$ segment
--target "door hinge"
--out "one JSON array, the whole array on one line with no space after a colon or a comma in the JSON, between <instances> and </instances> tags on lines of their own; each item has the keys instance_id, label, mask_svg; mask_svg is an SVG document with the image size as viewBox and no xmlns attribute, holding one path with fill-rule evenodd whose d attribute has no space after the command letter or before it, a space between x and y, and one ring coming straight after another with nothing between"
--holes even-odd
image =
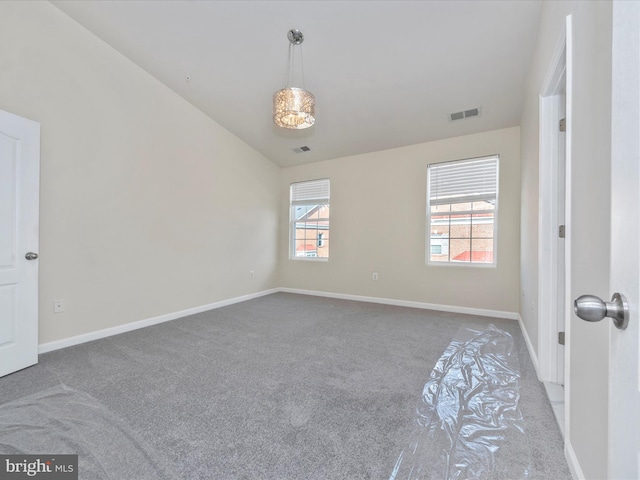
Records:
<instances>
[{"instance_id":1,"label":"door hinge","mask_svg":"<svg viewBox=\"0 0 640 480\"><path fill-rule=\"evenodd\" d=\"M565 238L565 225L560 225L558 230L558 234L559 238Z\"/></svg>"},{"instance_id":2,"label":"door hinge","mask_svg":"<svg viewBox=\"0 0 640 480\"><path fill-rule=\"evenodd\" d=\"M561 345L565 345L565 332L558 332L558 343Z\"/></svg>"},{"instance_id":3,"label":"door hinge","mask_svg":"<svg viewBox=\"0 0 640 480\"><path fill-rule=\"evenodd\" d=\"M559 131L561 132L565 132L566 130L566 118L563 118L559 120Z\"/></svg>"}]
</instances>

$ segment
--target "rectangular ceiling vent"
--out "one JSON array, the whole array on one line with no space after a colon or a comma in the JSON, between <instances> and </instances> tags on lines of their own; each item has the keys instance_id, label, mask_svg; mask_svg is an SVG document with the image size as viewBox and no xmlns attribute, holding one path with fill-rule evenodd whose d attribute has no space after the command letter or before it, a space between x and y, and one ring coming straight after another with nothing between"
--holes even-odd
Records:
<instances>
[{"instance_id":1,"label":"rectangular ceiling vent","mask_svg":"<svg viewBox=\"0 0 640 480\"><path fill-rule=\"evenodd\" d=\"M306 146L300 146L302 147L297 147L293 148L293 151L297 153L301 153L310 151L311 150L310 147Z\"/></svg>"},{"instance_id":2,"label":"rectangular ceiling vent","mask_svg":"<svg viewBox=\"0 0 640 480\"><path fill-rule=\"evenodd\" d=\"M480 107L475 108L463 111L452 113L449 114L449 121L451 122L459 120L462 120L467 118L476 117L480 115Z\"/></svg>"}]
</instances>

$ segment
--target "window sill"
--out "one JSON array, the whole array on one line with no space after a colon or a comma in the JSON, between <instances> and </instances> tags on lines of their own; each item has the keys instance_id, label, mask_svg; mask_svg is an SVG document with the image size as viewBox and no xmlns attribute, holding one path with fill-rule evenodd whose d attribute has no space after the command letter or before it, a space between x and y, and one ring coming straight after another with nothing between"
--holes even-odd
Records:
<instances>
[{"instance_id":1,"label":"window sill","mask_svg":"<svg viewBox=\"0 0 640 480\"><path fill-rule=\"evenodd\" d=\"M427 262L425 265L428 267L434 266L437 267L452 267L457 268L461 267L476 268L496 268L498 264L494 263L480 263L458 262Z\"/></svg>"}]
</instances>

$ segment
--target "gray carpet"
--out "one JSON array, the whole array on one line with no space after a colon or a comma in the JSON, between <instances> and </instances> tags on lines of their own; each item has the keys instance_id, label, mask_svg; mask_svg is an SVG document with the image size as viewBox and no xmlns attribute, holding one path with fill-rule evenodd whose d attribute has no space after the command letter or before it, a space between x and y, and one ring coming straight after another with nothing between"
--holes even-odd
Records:
<instances>
[{"instance_id":1,"label":"gray carpet","mask_svg":"<svg viewBox=\"0 0 640 480\"><path fill-rule=\"evenodd\" d=\"M516 321L280 293L42 355L38 365L0 379L0 454L28 450L29 437L21 434L17 445L15 426L26 416L43 426L37 435L50 435L50 442L34 441L32 449L57 448L57 452L27 451L23 453L80 453L80 478L144 479L149 478L218 479L330 479L363 478L388 479L415 432L416 408L430 375L461 327L484 328L491 324L512 335L519 373L517 377L519 434L506 437L509 444L495 447L495 478L571 479L564 457L561 437L543 387L538 381ZM120 471L111 471L105 460L120 462ZM405 475L399 478L435 478Z\"/></svg>"}]
</instances>

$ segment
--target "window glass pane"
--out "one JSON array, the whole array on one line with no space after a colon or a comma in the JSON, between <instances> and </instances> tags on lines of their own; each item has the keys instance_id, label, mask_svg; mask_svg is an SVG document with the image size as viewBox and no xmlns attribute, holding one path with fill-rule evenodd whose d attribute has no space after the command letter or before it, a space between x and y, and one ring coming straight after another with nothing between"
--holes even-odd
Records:
<instances>
[{"instance_id":1,"label":"window glass pane","mask_svg":"<svg viewBox=\"0 0 640 480\"><path fill-rule=\"evenodd\" d=\"M493 239L473 239L472 242L472 252L473 258L471 259L475 262L484 263L493 263Z\"/></svg>"},{"instance_id":2,"label":"window glass pane","mask_svg":"<svg viewBox=\"0 0 640 480\"><path fill-rule=\"evenodd\" d=\"M306 223L305 221L305 226L304 228L308 230L317 230L318 226L318 222L316 221L307 221Z\"/></svg>"},{"instance_id":3,"label":"window glass pane","mask_svg":"<svg viewBox=\"0 0 640 480\"><path fill-rule=\"evenodd\" d=\"M450 231L450 238L470 238L471 228L470 224L452 224Z\"/></svg>"},{"instance_id":4,"label":"window glass pane","mask_svg":"<svg viewBox=\"0 0 640 480\"><path fill-rule=\"evenodd\" d=\"M307 229L306 240L307 244L311 245L315 251L316 248L317 250L317 230L315 230Z\"/></svg>"},{"instance_id":5,"label":"window glass pane","mask_svg":"<svg viewBox=\"0 0 640 480\"><path fill-rule=\"evenodd\" d=\"M305 205L294 206L295 210L294 215L296 220L305 218L308 213L309 209L309 206Z\"/></svg>"},{"instance_id":6,"label":"window glass pane","mask_svg":"<svg viewBox=\"0 0 640 480\"><path fill-rule=\"evenodd\" d=\"M449 234L450 228L448 224L448 217L446 224L434 223L432 220L431 227L431 237L434 238L441 237L448 238Z\"/></svg>"},{"instance_id":7,"label":"window glass pane","mask_svg":"<svg viewBox=\"0 0 640 480\"><path fill-rule=\"evenodd\" d=\"M296 244L295 257L303 257L316 256L317 250L314 242L310 242L307 240L296 240Z\"/></svg>"},{"instance_id":8,"label":"window glass pane","mask_svg":"<svg viewBox=\"0 0 640 480\"><path fill-rule=\"evenodd\" d=\"M472 222L472 238L493 238L494 230L493 214L482 214L478 215L475 215Z\"/></svg>"},{"instance_id":9,"label":"window glass pane","mask_svg":"<svg viewBox=\"0 0 640 480\"><path fill-rule=\"evenodd\" d=\"M451 205L449 204L445 204L441 205L431 205L431 212L434 213L449 213L451 209Z\"/></svg>"},{"instance_id":10,"label":"window glass pane","mask_svg":"<svg viewBox=\"0 0 640 480\"><path fill-rule=\"evenodd\" d=\"M318 234L319 243L319 247L324 247L328 248L329 242L330 241L329 232L326 230L320 230Z\"/></svg>"},{"instance_id":11,"label":"window glass pane","mask_svg":"<svg viewBox=\"0 0 640 480\"><path fill-rule=\"evenodd\" d=\"M472 209L475 211L491 210L495 210L495 202L482 201L480 202L473 202L472 205Z\"/></svg>"},{"instance_id":12,"label":"window glass pane","mask_svg":"<svg viewBox=\"0 0 640 480\"><path fill-rule=\"evenodd\" d=\"M472 203L468 202L464 203L455 203L451 205L451 208L452 212L466 212L471 210Z\"/></svg>"},{"instance_id":13,"label":"window glass pane","mask_svg":"<svg viewBox=\"0 0 640 480\"><path fill-rule=\"evenodd\" d=\"M430 260L440 262L449 262L449 238L445 236L431 235L431 243Z\"/></svg>"},{"instance_id":14,"label":"window glass pane","mask_svg":"<svg viewBox=\"0 0 640 480\"><path fill-rule=\"evenodd\" d=\"M444 225L448 226L449 224L450 219L450 215L446 214L447 215L439 214L437 215L432 215L431 218L431 222L433 226L433 224Z\"/></svg>"},{"instance_id":15,"label":"window glass pane","mask_svg":"<svg viewBox=\"0 0 640 480\"><path fill-rule=\"evenodd\" d=\"M329 249L329 240L328 231L319 231L317 239L317 251L318 257L328 257Z\"/></svg>"},{"instance_id":16,"label":"window glass pane","mask_svg":"<svg viewBox=\"0 0 640 480\"><path fill-rule=\"evenodd\" d=\"M470 262L470 256L471 246L470 239L450 239L450 260L454 262L461 262L459 261Z\"/></svg>"},{"instance_id":17,"label":"window glass pane","mask_svg":"<svg viewBox=\"0 0 640 480\"><path fill-rule=\"evenodd\" d=\"M321 219L328 219L329 217L329 205L325 204L323 205L319 205L317 208L316 218Z\"/></svg>"},{"instance_id":18,"label":"window glass pane","mask_svg":"<svg viewBox=\"0 0 640 480\"><path fill-rule=\"evenodd\" d=\"M471 233L471 219L470 215L452 215L451 217L450 236L453 238L469 238Z\"/></svg>"}]
</instances>

